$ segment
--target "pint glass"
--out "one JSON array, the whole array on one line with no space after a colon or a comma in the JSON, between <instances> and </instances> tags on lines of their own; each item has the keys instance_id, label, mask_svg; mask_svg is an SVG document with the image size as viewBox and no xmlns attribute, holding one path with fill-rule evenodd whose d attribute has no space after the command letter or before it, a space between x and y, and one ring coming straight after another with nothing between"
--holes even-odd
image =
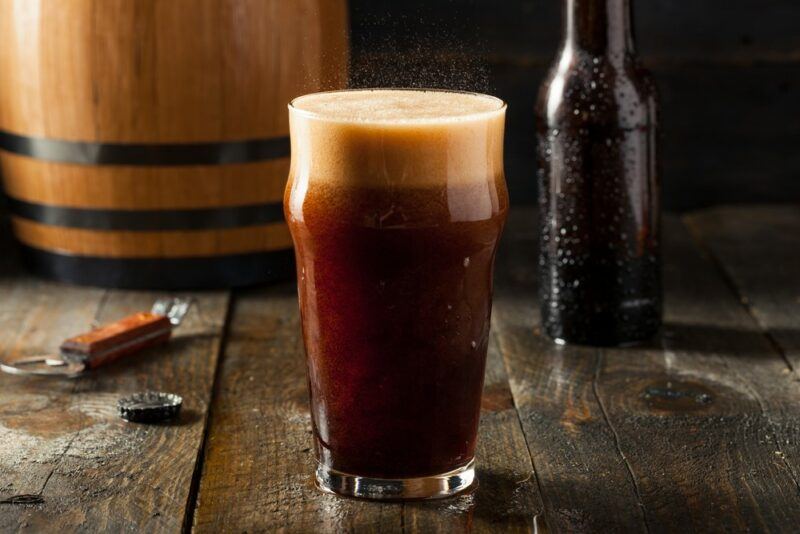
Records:
<instances>
[{"instance_id":1,"label":"pint glass","mask_svg":"<svg viewBox=\"0 0 800 534\"><path fill-rule=\"evenodd\" d=\"M314 443L318 465L315 479L321 489L345 495L375 499L435 498L452 495L469 487L474 479L474 456L490 323L493 265L498 241L509 209L503 169L504 102L491 96L460 92L380 89L318 93L295 99L289 107L292 162L283 206L296 249L299 300L307 359Z\"/></svg>"}]
</instances>

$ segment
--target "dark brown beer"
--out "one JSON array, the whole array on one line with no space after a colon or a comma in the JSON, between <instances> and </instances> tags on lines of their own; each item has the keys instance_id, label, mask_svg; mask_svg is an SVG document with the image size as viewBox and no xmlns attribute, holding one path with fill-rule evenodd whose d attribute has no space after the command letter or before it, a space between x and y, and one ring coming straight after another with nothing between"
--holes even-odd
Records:
<instances>
[{"instance_id":1,"label":"dark brown beer","mask_svg":"<svg viewBox=\"0 0 800 534\"><path fill-rule=\"evenodd\" d=\"M308 96L295 102L292 117L293 159L285 206L296 248L300 299L309 374L313 427L318 458L324 471L370 479L397 480L438 476L470 466L474 455L490 320L493 260L508 206L502 170L503 107L495 98L459 93L384 90L343 92Z\"/></svg>"},{"instance_id":2,"label":"dark brown beer","mask_svg":"<svg viewBox=\"0 0 800 534\"><path fill-rule=\"evenodd\" d=\"M628 0L564 0L566 31L559 55L541 90L537 105L541 231L540 254L540 290L543 328L555 341L614 346L649 338L657 331L661 320L661 294L659 236L659 190L656 139L656 92L649 74L641 66L634 53Z\"/></svg>"}]
</instances>

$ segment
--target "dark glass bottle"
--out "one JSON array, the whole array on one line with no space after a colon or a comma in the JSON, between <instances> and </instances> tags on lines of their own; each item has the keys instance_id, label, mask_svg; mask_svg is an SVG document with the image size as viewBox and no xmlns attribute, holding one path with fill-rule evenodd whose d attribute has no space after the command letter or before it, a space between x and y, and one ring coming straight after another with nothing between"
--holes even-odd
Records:
<instances>
[{"instance_id":1,"label":"dark glass bottle","mask_svg":"<svg viewBox=\"0 0 800 534\"><path fill-rule=\"evenodd\" d=\"M565 38L549 75L542 86L536 106L539 161L539 186L541 235L539 268L542 321L546 333L560 343L619 345L644 340L654 335L660 326L662 304L659 245L659 198L656 91L650 75L635 58L629 0L564 0Z\"/></svg>"}]
</instances>

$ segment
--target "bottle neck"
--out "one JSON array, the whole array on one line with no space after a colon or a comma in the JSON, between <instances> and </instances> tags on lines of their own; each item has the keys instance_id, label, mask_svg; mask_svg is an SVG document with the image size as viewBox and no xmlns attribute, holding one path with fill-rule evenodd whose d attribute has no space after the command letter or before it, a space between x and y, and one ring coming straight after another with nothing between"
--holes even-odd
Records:
<instances>
[{"instance_id":1,"label":"bottle neck","mask_svg":"<svg viewBox=\"0 0 800 534\"><path fill-rule=\"evenodd\" d=\"M565 39L567 44L595 55L616 55L634 52L631 17L630 0L564 0Z\"/></svg>"}]
</instances>

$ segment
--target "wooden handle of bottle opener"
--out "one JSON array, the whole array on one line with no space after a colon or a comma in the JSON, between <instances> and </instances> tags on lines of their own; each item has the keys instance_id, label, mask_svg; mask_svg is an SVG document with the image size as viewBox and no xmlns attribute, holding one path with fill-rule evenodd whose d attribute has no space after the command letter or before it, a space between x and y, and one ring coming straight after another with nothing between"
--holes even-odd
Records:
<instances>
[{"instance_id":1,"label":"wooden handle of bottle opener","mask_svg":"<svg viewBox=\"0 0 800 534\"><path fill-rule=\"evenodd\" d=\"M124 318L118 321L68 339L63 342L60 348L65 359L78 360L84 363L89 370L108 363L121 357L168 341L171 335L172 325L168 317L148 312L140 312Z\"/></svg>"}]
</instances>

